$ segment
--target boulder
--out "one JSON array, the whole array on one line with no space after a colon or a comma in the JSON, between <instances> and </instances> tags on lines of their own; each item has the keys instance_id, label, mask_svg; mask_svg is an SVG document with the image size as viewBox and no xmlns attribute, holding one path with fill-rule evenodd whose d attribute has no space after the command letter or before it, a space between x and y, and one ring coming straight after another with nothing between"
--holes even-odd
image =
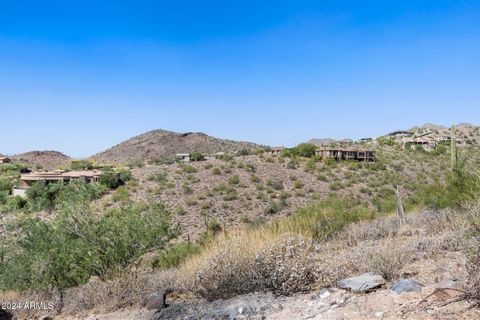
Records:
<instances>
[{"instance_id":1,"label":"boulder","mask_svg":"<svg viewBox=\"0 0 480 320\"><path fill-rule=\"evenodd\" d=\"M417 293L421 292L424 285L414 280L408 279L403 279L393 284L392 291L396 292L394 293L401 294L407 292L417 292Z\"/></svg>"},{"instance_id":2,"label":"boulder","mask_svg":"<svg viewBox=\"0 0 480 320\"><path fill-rule=\"evenodd\" d=\"M360 276L348 278L341 280L337 283L338 287L356 292L368 292L380 287L386 283L382 276L377 274L371 273L367 273Z\"/></svg>"},{"instance_id":3,"label":"boulder","mask_svg":"<svg viewBox=\"0 0 480 320\"><path fill-rule=\"evenodd\" d=\"M166 301L167 295L168 294L164 291L158 291L151 294L149 297L148 296L144 302L144 307L148 310L160 310L166 307L167 307Z\"/></svg>"}]
</instances>

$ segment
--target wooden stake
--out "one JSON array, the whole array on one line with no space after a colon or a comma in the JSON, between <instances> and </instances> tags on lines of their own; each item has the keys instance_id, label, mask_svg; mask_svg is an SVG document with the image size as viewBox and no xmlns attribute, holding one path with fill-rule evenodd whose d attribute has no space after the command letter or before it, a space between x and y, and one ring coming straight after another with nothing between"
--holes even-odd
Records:
<instances>
[{"instance_id":1,"label":"wooden stake","mask_svg":"<svg viewBox=\"0 0 480 320\"><path fill-rule=\"evenodd\" d=\"M407 224L401 196L399 188L399 186L397 185L395 190L397 202L397 210L399 225L403 225Z\"/></svg>"}]
</instances>

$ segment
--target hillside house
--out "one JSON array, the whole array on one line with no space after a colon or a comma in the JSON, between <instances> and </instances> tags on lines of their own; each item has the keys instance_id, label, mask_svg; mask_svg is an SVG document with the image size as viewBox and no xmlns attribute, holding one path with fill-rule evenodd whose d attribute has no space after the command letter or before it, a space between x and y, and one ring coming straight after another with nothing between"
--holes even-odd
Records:
<instances>
[{"instance_id":1,"label":"hillside house","mask_svg":"<svg viewBox=\"0 0 480 320\"><path fill-rule=\"evenodd\" d=\"M400 131L395 131L388 134L386 135L388 136L395 139L402 138L412 137L413 135L413 133L409 131L405 131L399 130Z\"/></svg>"},{"instance_id":2,"label":"hillside house","mask_svg":"<svg viewBox=\"0 0 480 320\"><path fill-rule=\"evenodd\" d=\"M177 160L181 162L190 162L190 153L177 153L176 156Z\"/></svg>"},{"instance_id":3,"label":"hillside house","mask_svg":"<svg viewBox=\"0 0 480 320\"><path fill-rule=\"evenodd\" d=\"M73 171L66 172L59 170L48 172L36 172L21 174L19 187L14 187L12 194L15 196L25 196L26 190L31 187L34 182L39 181L44 181L47 183L58 182L62 182L66 183L70 181L78 180L82 180L89 183L97 182L102 173L101 171L97 170Z\"/></svg>"},{"instance_id":4,"label":"hillside house","mask_svg":"<svg viewBox=\"0 0 480 320\"><path fill-rule=\"evenodd\" d=\"M337 161L350 161L371 162L376 162L375 152L372 150L363 149L343 148L336 148L324 147L316 149L316 155L321 157L324 160L331 158Z\"/></svg>"},{"instance_id":5,"label":"hillside house","mask_svg":"<svg viewBox=\"0 0 480 320\"><path fill-rule=\"evenodd\" d=\"M431 151L435 150L438 144L436 140L430 137L417 137L413 138L408 138L402 139L403 144L404 142L404 147L410 146L410 148L414 150L415 149L419 146L420 146L426 151Z\"/></svg>"},{"instance_id":6,"label":"hillside house","mask_svg":"<svg viewBox=\"0 0 480 320\"><path fill-rule=\"evenodd\" d=\"M277 155L281 154L282 151L286 149L286 148L282 146L283 147L273 147L268 151L266 152L272 155Z\"/></svg>"},{"instance_id":7,"label":"hillside house","mask_svg":"<svg viewBox=\"0 0 480 320\"><path fill-rule=\"evenodd\" d=\"M13 161L9 158L7 157L0 157L0 164L7 164L12 162Z\"/></svg>"},{"instance_id":8,"label":"hillside house","mask_svg":"<svg viewBox=\"0 0 480 320\"><path fill-rule=\"evenodd\" d=\"M442 143L449 144L451 143L451 137L449 136L442 136L438 138L437 139L438 143ZM459 144L461 144L463 141L459 138L457 137L456 139L456 143Z\"/></svg>"}]
</instances>

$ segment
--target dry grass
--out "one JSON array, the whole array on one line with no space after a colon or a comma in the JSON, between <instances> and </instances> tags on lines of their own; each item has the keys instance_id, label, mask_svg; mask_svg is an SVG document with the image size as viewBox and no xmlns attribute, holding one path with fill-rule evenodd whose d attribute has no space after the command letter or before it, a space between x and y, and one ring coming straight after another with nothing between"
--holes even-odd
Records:
<instances>
[{"instance_id":1,"label":"dry grass","mask_svg":"<svg viewBox=\"0 0 480 320\"><path fill-rule=\"evenodd\" d=\"M261 290L270 290L280 294L290 294L308 289L313 286L322 287L335 285L339 279L365 272L377 272L390 282L400 277L406 264L410 263L413 257L427 257L443 251L460 251L464 246L471 218L463 210L454 211L428 212L408 216L409 226L399 228L394 217L386 217L377 220L352 224L326 242L316 242L306 235L298 236L298 228L287 218L273 228L265 227L254 229L238 229L233 232L221 235L200 255L191 259L181 268L182 288L208 299L228 298L240 294Z\"/></svg>"}]
</instances>

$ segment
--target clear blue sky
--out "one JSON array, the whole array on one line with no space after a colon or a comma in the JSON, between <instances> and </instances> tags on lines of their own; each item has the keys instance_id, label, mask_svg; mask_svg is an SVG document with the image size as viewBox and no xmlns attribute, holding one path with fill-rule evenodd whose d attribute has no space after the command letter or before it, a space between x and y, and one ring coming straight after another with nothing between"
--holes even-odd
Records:
<instances>
[{"instance_id":1,"label":"clear blue sky","mask_svg":"<svg viewBox=\"0 0 480 320\"><path fill-rule=\"evenodd\" d=\"M480 123L480 1L399 1L278 0L198 1L44 1L0 0L0 153L11 154L32 150L55 149L77 157L88 156L134 135L159 128L182 132L201 131L218 137L251 141L272 145L293 145L314 137L355 138L379 135L392 130L430 122L447 125L460 122Z\"/></svg>"}]
</instances>

